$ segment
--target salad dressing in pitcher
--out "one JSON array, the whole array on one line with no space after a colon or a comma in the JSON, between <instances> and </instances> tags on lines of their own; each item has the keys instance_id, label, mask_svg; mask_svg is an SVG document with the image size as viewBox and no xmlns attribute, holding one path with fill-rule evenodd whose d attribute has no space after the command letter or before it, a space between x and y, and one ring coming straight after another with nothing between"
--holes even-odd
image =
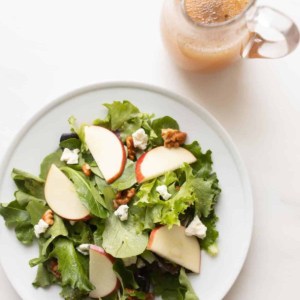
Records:
<instances>
[{"instance_id":1,"label":"salad dressing in pitcher","mask_svg":"<svg viewBox=\"0 0 300 300\"><path fill-rule=\"evenodd\" d=\"M161 27L163 39L166 46L171 55L178 64L185 69L192 70L209 71L219 69L237 60L241 57L241 52L249 40L251 35L247 27L245 18L233 20L246 10L249 0L187 0L183 1L177 0L167 0L164 5L162 14Z\"/></svg>"}]
</instances>

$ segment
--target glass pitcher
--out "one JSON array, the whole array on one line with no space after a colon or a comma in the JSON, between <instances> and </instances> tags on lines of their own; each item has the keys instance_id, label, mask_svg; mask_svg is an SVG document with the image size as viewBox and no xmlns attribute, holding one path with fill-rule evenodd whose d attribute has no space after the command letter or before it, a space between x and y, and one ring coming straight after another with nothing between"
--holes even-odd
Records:
<instances>
[{"instance_id":1,"label":"glass pitcher","mask_svg":"<svg viewBox=\"0 0 300 300\"><path fill-rule=\"evenodd\" d=\"M162 11L161 18L161 30L164 43L168 52L173 60L181 67L188 70L207 72L217 70L225 67L243 58L277 58L285 56L294 50L299 42L299 30L293 21L288 17L282 13L272 8L265 6L256 6L256 0L250 0L241 13L228 20L216 23L203 23L196 21L190 17L186 10L185 0L165 0Z\"/></svg>"}]
</instances>

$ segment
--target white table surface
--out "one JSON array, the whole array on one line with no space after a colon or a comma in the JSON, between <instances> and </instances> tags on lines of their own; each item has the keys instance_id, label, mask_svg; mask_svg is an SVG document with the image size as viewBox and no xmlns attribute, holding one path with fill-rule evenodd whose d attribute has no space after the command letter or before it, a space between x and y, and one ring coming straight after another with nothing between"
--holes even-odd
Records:
<instances>
[{"instance_id":1,"label":"white table surface","mask_svg":"<svg viewBox=\"0 0 300 300\"><path fill-rule=\"evenodd\" d=\"M208 75L201 75L180 70L170 61L161 41L159 29L159 18L162 1L128 0L95 0L83 1L69 0L33 1L0 0L0 156L4 153L13 136L34 113L55 98L81 86L98 82L122 80L143 82L164 87L191 99L204 107L219 120L229 133L239 149L248 169L253 188L254 202L254 223L252 243L243 270L225 299L230 300L300 299L300 170L300 47L289 57L278 60L250 60L241 62L221 72ZM260 2L280 9L292 17L300 27L300 0L265 0ZM0 266L0 299L16 300L21 298L17 295Z\"/></svg>"}]
</instances>

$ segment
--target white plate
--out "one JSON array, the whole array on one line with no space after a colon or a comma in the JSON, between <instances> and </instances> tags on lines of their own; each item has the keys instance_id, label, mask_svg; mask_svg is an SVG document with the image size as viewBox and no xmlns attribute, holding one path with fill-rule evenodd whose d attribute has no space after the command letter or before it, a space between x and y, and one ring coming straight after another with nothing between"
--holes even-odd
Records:
<instances>
[{"instance_id":1,"label":"white plate","mask_svg":"<svg viewBox=\"0 0 300 300\"><path fill-rule=\"evenodd\" d=\"M220 235L219 240L219 255L213 258L203 254L201 274L191 276L191 281L196 292L202 300L218 300L224 297L236 279L243 265L251 239L253 214L251 190L246 170L232 141L220 124L205 110L191 101L163 89L142 84L121 82L94 85L85 87L68 94L53 102L33 117L17 136L4 157L1 169L0 186L0 202L8 202L12 200L15 187L10 177L11 169L15 167L29 172L38 175L40 162L48 154L57 148L61 133L69 131L68 117L74 115L80 121L90 121L98 117L104 117L106 110L101 104L115 100L129 99L144 112L154 113L158 117L168 114L177 120L182 130L188 133L189 141L198 140L204 150L211 149L213 153L214 168L220 181L222 192L217 208L217 213L219 217L218 227ZM36 246L25 247L17 241L13 231L6 228L1 217L0 236L0 256L3 267L9 279L21 298L25 300L44 299L60 299L58 288L42 289L35 289L31 284L35 277L36 269L31 269L27 263L30 259L38 256L38 251Z\"/></svg>"}]
</instances>

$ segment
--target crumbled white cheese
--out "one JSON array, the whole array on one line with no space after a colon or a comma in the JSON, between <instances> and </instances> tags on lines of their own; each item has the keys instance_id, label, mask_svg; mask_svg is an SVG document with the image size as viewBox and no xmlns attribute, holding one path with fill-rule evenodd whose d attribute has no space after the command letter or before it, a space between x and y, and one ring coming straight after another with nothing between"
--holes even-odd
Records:
<instances>
[{"instance_id":1,"label":"crumbled white cheese","mask_svg":"<svg viewBox=\"0 0 300 300\"><path fill-rule=\"evenodd\" d=\"M185 230L185 234L188 236L196 236L201 239L205 238L206 236L207 227L202 223L198 216L197 215Z\"/></svg>"},{"instance_id":2,"label":"crumbled white cheese","mask_svg":"<svg viewBox=\"0 0 300 300\"><path fill-rule=\"evenodd\" d=\"M76 248L78 251L79 252L84 255L89 255L90 244L82 244L77 247Z\"/></svg>"},{"instance_id":3,"label":"crumbled white cheese","mask_svg":"<svg viewBox=\"0 0 300 300\"><path fill-rule=\"evenodd\" d=\"M157 186L156 189L156 190L164 200L168 200L172 195L168 192L167 187L166 185L159 185L161 186Z\"/></svg>"},{"instance_id":4,"label":"crumbled white cheese","mask_svg":"<svg viewBox=\"0 0 300 300\"><path fill-rule=\"evenodd\" d=\"M131 256L133 257L122 258L123 262L126 267L134 264L137 262L137 256Z\"/></svg>"},{"instance_id":5,"label":"crumbled white cheese","mask_svg":"<svg viewBox=\"0 0 300 300\"><path fill-rule=\"evenodd\" d=\"M46 232L47 228L48 230L49 225L42 219L40 219L38 223L35 225L34 226L34 232L36 237L39 238L42 233Z\"/></svg>"},{"instance_id":6,"label":"crumbled white cheese","mask_svg":"<svg viewBox=\"0 0 300 300\"><path fill-rule=\"evenodd\" d=\"M69 164L78 164L79 155L77 154L81 151L78 149L71 150L67 148L65 148L60 159L62 161L66 161L68 165Z\"/></svg>"},{"instance_id":7,"label":"crumbled white cheese","mask_svg":"<svg viewBox=\"0 0 300 300\"><path fill-rule=\"evenodd\" d=\"M148 137L143 128L140 128L132 134L133 141L134 147L143 150L145 150L147 146L148 138Z\"/></svg>"},{"instance_id":8,"label":"crumbled white cheese","mask_svg":"<svg viewBox=\"0 0 300 300\"><path fill-rule=\"evenodd\" d=\"M128 210L129 208L126 204L124 205L119 206L117 210L114 212L115 216L120 217L118 218L122 221L124 221L128 219Z\"/></svg>"}]
</instances>

